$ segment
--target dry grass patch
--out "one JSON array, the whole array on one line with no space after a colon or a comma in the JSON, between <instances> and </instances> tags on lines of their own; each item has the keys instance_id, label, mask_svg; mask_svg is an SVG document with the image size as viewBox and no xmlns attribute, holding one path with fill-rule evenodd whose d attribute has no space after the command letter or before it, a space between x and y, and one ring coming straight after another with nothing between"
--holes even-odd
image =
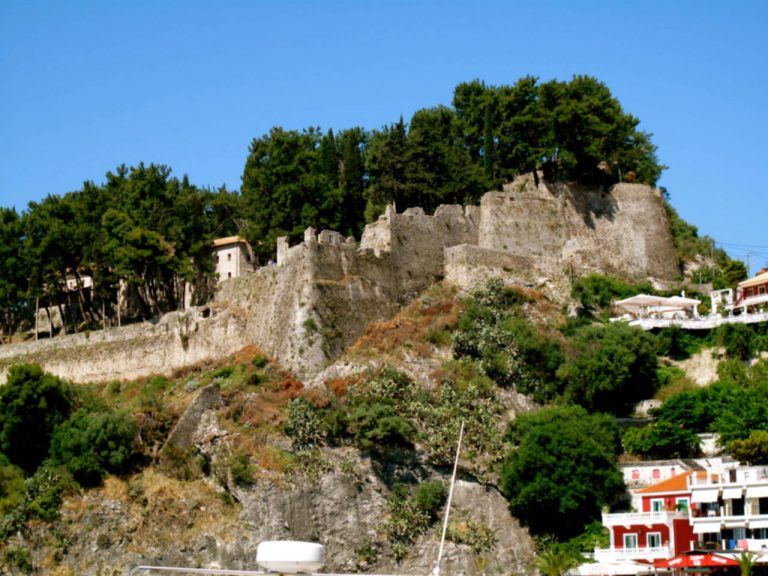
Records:
<instances>
[{"instance_id":1,"label":"dry grass patch","mask_svg":"<svg viewBox=\"0 0 768 576\"><path fill-rule=\"evenodd\" d=\"M370 324L363 334L351 348L352 352L395 353L398 349L407 348L415 351L419 356L428 357L432 354L433 345L438 343L435 336L442 332L454 330L461 310L461 305L456 296L456 289L439 284L432 287L417 300L408 306L391 320Z\"/></svg>"}]
</instances>

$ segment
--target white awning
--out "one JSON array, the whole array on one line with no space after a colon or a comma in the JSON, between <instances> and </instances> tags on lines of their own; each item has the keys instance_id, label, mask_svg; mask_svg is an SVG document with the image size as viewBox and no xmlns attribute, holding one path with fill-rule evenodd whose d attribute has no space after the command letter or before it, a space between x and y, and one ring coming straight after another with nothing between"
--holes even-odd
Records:
<instances>
[{"instance_id":1,"label":"white awning","mask_svg":"<svg viewBox=\"0 0 768 576\"><path fill-rule=\"evenodd\" d=\"M720 533L720 523L707 522L709 523L695 523L693 527L693 531L695 534L712 533Z\"/></svg>"},{"instance_id":2,"label":"white awning","mask_svg":"<svg viewBox=\"0 0 768 576\"><path fill-rule=\"evenodd\" d=\"M716 502L718 498L719 488L706 488L708 489L696 490L697 489L692 490L692 503L707 503Z\"/></svg>"},{"instance_id":3,"label":"white awning","mask_svg":"<svg viewBox=\"0 0 768 576\"><path fill-rule=\"evenodd\" d=\"M743 487L727 487L723 489L722 499L741 499L743 492Z\"/></svg>"},{"instance_id":4,"label":"white awning","mask_svg":"<svg viewBox=\"0 0 768 576\"><path fill-rule=\"evenodd\" d=\"M749 523L749 528L752 529L768 528L768 519L764 519L766 520L750 520Z\"/></svg>"},{"instance_id":5,"label":"white awning","mask_svg":"<svg viewBox=\"0 0 768 576\"><path fill-rule=\"evenodd\" d=\"M746 492L746 498L759 498L768 497L768 485L762 485L758 486L748 486Z\"/></svg>"}]
</instances>

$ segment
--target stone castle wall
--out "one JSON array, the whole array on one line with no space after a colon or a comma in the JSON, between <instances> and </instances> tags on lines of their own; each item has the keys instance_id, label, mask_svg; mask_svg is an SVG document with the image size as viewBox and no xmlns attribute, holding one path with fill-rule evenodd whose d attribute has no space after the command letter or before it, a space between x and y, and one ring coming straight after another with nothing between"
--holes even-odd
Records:
<instances>
[{"instance_id":1,"label":"stone castle wall","mask_svg":"<svg viewBox=\"0 0 768 576\"><path fill-rule=\"evenodd\" d=\"M223 282L206 318L201 310L170 314L157 325L145 324L0 348L0 382L4 381L9 364L34 361L56 374L74 381L103 381L168 372L191 364L223 358L248 344L255 344L303 378L319 371L349 347L369 323L391 317L403 304L441 278L467 289L491 276L501 276L510 281L547 286L552 297L567 298L569 278L595 272L634 278L674 279L677 275L676 256L662 200L658 192L644 185L620 184L607 191L559 185L535 185L531 177L521 177L500 192L490 192L483 197L480 206L440 206L432 217L415 208L399 214L390 206L377 222L367 225L359 245L335 232L307 230L303 242L291 248L285 239L278 240L277 265L267 266L245 276Z\"/></svg>"},{"instance_id":2,"label":"stone castle wall","mask_svg":"<svg viewBox=\"0 0 768 576\"><path fill-rule=\"evenodd\" d=\"M616 185L609 190L542 183L537 187L531 177L523 177L506 186L503 192L490 192L482 198L478 246L491 250L500 250L516 256L530 259L533 268L543 275L576 277L591 273L604 273L631 279L650 278L667 281L678 277L675 250L665 209L659 192L646 185L625 183Z\"/></svg>"}]
</instances>

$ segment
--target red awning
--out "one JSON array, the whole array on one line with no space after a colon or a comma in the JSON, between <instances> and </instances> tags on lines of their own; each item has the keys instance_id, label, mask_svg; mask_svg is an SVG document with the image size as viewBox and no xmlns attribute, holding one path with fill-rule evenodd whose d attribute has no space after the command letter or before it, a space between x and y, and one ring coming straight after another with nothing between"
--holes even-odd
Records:
<instances>
[{"instance_id":1,"label":"red awning","mask_svg":"<svg viewBox=\"0 0 768 576\"><path fill-rule=\"evenodd\" d=\"M705 567L732 566L739 566L739 561L728 557L706 552L690 552L668 559L662 559L654 561L655 568L682 568Z\"/></svg>"}]
</instances>

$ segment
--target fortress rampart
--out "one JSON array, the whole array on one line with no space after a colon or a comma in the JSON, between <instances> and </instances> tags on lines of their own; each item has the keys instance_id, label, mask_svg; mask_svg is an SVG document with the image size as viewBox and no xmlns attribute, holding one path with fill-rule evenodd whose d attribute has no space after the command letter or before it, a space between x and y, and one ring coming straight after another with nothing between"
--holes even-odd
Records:
<instances>
[{"instance_id":1,"label":"fortress rampart","mask_svg":"<svg viewBox=\"0 0 768 576\"><path fill-rule=\"evenodd\" d=\"M608 190L553 184L536 184L527 175L504 187L504 191L484 194L479 206L440 206L431 217L416 207L399 214L391 205L377 221L367 225L359 244L335 232L306 230L303 243L290 247L286 238L277 240L277 265L263 267L248 275L223 282L214 302L209 307L165 316L157 325L145 323L121 328L0 347L0 382L4 381L10 364L37 362L49 371L76 382L135 378L226 357L248 344L255 344L302 377L316 374L360 336L368 323L388 318L433 282L444 279L467 289L492 276L501 276L508 281L543 286L553 298L567 298L569 279L597 271L630 279L647 278L669 281L677 277L676 256L661 195L646 185L620 184Z\"/></svg>"}]
</instances>

